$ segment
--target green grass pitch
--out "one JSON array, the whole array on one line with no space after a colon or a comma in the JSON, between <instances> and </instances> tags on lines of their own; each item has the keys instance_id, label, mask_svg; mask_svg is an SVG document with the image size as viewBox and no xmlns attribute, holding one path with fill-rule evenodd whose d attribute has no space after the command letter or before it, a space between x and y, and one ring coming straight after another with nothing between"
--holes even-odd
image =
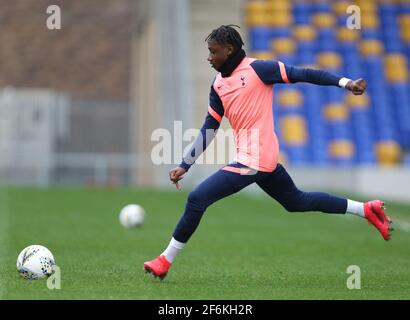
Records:
<instances>
[{"instance_id":1,"label":"green grass pitch","mask_svg":"<svg viewBox=\"0 0 410 320\"><path fill-rule=\"evenodd\" d=\"M165 280L162 282L143 272L143 262L153 258L165 248L185 205L187 191L140 189L119 189L51 188L45 189L23 188L1 188L0 196L0 299L264 299L410 299L410 232L400 228L394 232L392 241L386 243L376 230L364 220L354 216L329 215L318 213L288 213L267 196L256 196L240 193L220 201L208 208L197 231L177 258ZM46 280L28 281L18 275L15 264L19 251L31 244L43 244L51 250L61 271L61 289L48 290ZM138 229L125 229L120 226L118 216L120 209L128 203L140 203L147 212L145 225ZM349 290L345 284L349 276L346 272L349 265L358 265L361 271L361 290ZM401 205L388 202L387 207L393 220L410 221L410 205Z\"/></svg>"}]
</instances>

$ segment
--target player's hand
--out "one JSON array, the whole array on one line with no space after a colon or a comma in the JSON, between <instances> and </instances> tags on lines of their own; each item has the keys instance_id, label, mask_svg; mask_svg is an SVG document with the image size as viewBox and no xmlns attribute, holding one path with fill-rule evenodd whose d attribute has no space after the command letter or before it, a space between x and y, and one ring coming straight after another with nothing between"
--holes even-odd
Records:
<instances>
[{"instance_id":1,"label":"player's hand","mask_svg":"<svg viewBox=\"0 0 410 320\"><path fill-rule=\"evenodd\" d=\"M180 186L179 181L183 179L183 175L186 173L185 169L184 169L180 167L173 168L175 169L170 170L169 175L170 180L175 184L177 189L180 190L181 190L182 187Z\"/></svg>"},{"instance_id":2,"label":"player's hand","mask_svg":"<svg viewBox=\"0 0 410 320\"><path fill-rule=\"evenodd\" d=\"M354 95L362 95L366 89L367 88L367 84L365 80L361 78L356 80L351 80L347 83L346 88L347 89L351 91Z\"/></svg>"}]
</instances>

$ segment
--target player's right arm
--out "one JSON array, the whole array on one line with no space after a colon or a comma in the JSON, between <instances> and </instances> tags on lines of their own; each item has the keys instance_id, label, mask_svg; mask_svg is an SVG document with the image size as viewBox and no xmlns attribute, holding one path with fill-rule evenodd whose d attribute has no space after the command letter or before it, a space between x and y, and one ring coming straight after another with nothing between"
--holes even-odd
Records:
<instances>
[{"instance_id":1,"label":"player's right arm","mask_svg":"<svg viewBox=\"0 0 410 320\"><path fill-rule=\"evenodd\" d=\"M214 138L220 125L220 123L224 114L224 109L221 101L212 84L211 88L209 100L208 112L200 132L189 150L184 156L180 165L169 172L170 179L176 186L179 191L181 188L178 182L183 178L183 176L210 144Z\"/></svg>"},{"instance_id":2,"label":"player's right arm","mask_svg":"<svg viewBox=\"0 0 410 320\"><path fill-rule=\"evenodd\" d=\"M280 61L268 60L256 60L251 65L262 81L267 84L284 83L291 83L304 82L326 86L337 86L345 88L354 94L357 95L363 94L367 86L366 81L362 79L353 80L333 74L324 70L318 70L309 68L305 68L286 65Z\"/></svg>"}]
</instances>

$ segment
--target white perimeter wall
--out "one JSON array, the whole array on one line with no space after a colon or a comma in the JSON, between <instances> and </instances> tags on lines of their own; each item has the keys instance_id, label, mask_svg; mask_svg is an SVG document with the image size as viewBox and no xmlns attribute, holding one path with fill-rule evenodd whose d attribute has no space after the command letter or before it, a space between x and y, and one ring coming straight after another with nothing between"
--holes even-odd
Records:
<instances>
[{"instance_id":1,"label":"white perimeter wall","mask_svg":"<svg viewBox=\"0 0 410 320\"><path fill-rule=\"evenodd\" d=\"M403 167L389 168L375 167L371 168L339 169L338 168L320 169L312 168L308 169L288 168L289 172L294 179L295 183L302 187L312 189L323 188L344 191L350 193L356 193L373 197L377 197L406 202L410 202L410 169Z\"/></svg>"}]
</instances>

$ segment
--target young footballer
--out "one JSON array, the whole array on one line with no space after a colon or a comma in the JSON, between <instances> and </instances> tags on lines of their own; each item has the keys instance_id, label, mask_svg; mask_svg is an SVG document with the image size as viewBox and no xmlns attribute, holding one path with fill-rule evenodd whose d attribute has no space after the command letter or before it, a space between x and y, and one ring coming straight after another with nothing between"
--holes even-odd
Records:
<instances>
[{"instance_id":1,"label":"young footballer","mask_svg":"<svg viewBox=\"0 0 410 320\"><path fill-rule=\"evenodd\" d=\"M210 33L206 39L209 51L208 61L218 73L215 78L210 89L208 112L203 126L190 151L184 156L180 165L169 172L169 179L181 190L179 182L192 165L213 139L220 125L222 117L226 117L233 129L237 154L236 161L225 166L202 182L189 194L184 212L175 229L168 247L156 259L144 263L145 270L162 279L166 276L177 254L188 241L196 229L206 209L215 202L237 192L255 182L261 189L278 202L289 212L317 211L334 214L352 214L364 218L377 229L386 241L390 239L392 229L390 219L386 214L383 200L375 200L363 203L320 192L305 192L298 189L284 167L278 162L279 148L278 140L274 130L274 117L272 109L273 85L279 83L288 83L305 82L325 86L336 86L349 90L355 95L362 95L366 88L366 81L362 79L354 80L337 76L326 71L295 67L273 60L257 60L246 56L241 37L233 25L223 25Z\"/></svg>"}]
</instances>

